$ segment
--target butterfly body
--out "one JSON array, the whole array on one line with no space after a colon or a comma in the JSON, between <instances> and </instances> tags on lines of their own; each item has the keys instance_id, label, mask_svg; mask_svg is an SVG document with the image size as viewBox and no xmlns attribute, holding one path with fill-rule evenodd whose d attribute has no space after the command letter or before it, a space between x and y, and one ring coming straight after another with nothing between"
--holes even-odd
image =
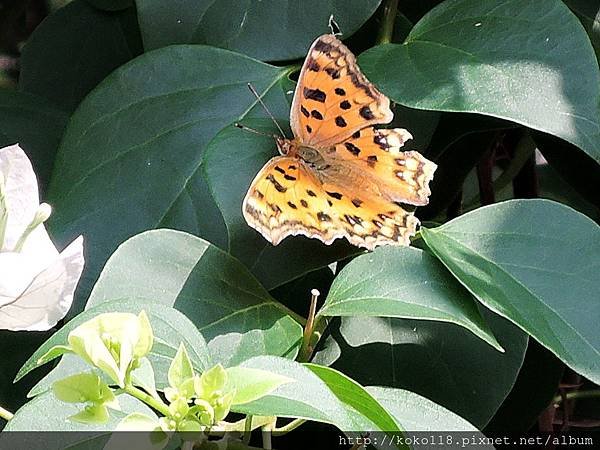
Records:
<instances>
[{"instance_id":1,"label":"butterfly body","mask_svg":"<svg viewBox=\"0 0 600 450\"><path fill-rule=\"evenodd\" d=\"M290 114L293 139L275 138L280 155L271 159L253 180L242 207L245 220L275 246L286 236L299 234L319 239L328 244L339 237L346 237L352 244L369 249L385 244L407 245L418 224L418 219L403 208L403 204L426 205L430 193L428 185L436 166L418 153L399 151L405 141L412 137L408 131L401 129L376 129L372 125L389 123L393 117L388 100L362 75L351 52L333 35L323 35L313 43L300 74Z\"/></svg>"}]
</instances>

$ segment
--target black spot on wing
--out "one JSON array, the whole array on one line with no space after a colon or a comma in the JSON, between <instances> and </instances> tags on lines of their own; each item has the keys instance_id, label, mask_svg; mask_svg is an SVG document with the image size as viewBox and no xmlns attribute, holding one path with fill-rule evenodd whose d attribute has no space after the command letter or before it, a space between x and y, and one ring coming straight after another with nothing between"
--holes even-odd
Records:
<instances>
[{"instance_id":1,"label":"black spot on wing","mask_svg":"<svg viewBox=\"0 0 600 450\"><path fill-rule=\"evenodd\" d=\"M320 66L319 65L314 58L309 57L307 60L307 66L308 70L312 71L317 72L320 70Z\"/></svg>"},{"instance_id":2,"label":"black spot on wing","mask_svg":"<svg viewBox=\"0 0 600 450\"><path fill-rule=\"evenodd\" d=\"M283 193L287 191L287 188L286 188L279 183L272 174L270 174L265 178L269 181L270 181L278 192L282 192Z\"/></svg>"},{"instance_id":3,"label":"black spot on wing","mask_svg":"<svg viewBox=\"0 0 600 450\"><path fill-rule=\"evenodd\" d=\"M300 202L303 207L306 208L308 207L308 202L307 202L303 199L301 199Z\"/></svg>"},{"instance_id":4,"label":"black spot on wing","mask_svg":"<svg viewBox=\"0 0 600 450\"><path fill-rule=\"evenodd\" d=\"M367 162L370 167L374 167L378 159L376 155L369 155L367 158Z\"/></svg>"},{"instance_id":5,"label":"black spot on wing","mask_svg":"<svg viewBox=\"0 0 600 450\"><path fill-rule=\"evenodd\" d=\"M309 126L311 125L306 125L306 129L308 133L312 133L312 127Z\"/></svg>"},{"instance_id":6,"label":"black spot on wing","mask_svg":"<svg viewBox=\"0 0 600 450\"><path fill-rule=\"evenodd\" d=\"M347 100L345 100L341 102L340 105L339 105L341 109L347 110L351 108L351 105L349 101Z\"/></svg>"},{"instance_id":7,"label":"black spot on wing","mask_svg":"<svg viewBox=\"0 0 600 450\"><path fill-rule=\"evenodd\" d=\"M323 120L323 115L317 110L312 110L310 113L310 115L314 118L318 120Z\"/></svg>"},{"instance_id":8,"label":"black spot on wing","mask_svg":"<svg viewBox=\"0 0 600 450\"><path fill-rule=\"evenodd\" d=\"M352 198L352 202L354 206L358 208L362 205L363 201L357 198L353 199Z\"/></svg>"},{"instance_id":9,"label":"black spot on wing","mask_svg":"<svg viewBox=\"0 0 600 450\"><path fill-rule=\"evenodd\" d=\"M337 200L341 200L343 196L341 193L336 192L332 192L326 191L327 194L331 197L336 199Z\"/></svg>"},{"instance_id":10,"label":"black spot on wing","mask_svg":"<svg viewBox=\"0 0 600 450\"><path fill-rule=\"evenodd\" d=\"M318 102L323 103L325 102L326 96L325 92L324 92L319 89L312 89L305 87L303 92L304 96L306 99L310 99Z\"/></svg>"},{"instance_id":11,"label":"black spot on wing","mask_svg":"<svg viewBox=\"0 0 600 450\"><path fill-rule=\"evenodd\" d=\"M314 46L314 50L319 51L325 53L329 53L333 49L332 45L322 41L323 40L319 40Z\"/></svg>"},{"instance_id":12,"label":"black spot on wing","mask_svg":"<svg viewBox=\"0 0 600 450\"><path fill-rule=\"evenodd\" d=\"M344 145L348 151L354 155L354 156L358 156L360 153L360 149L355 145L349 142L345 142Z\"/></svg>"},{"instance_id":13,"label":"black spot on wing","mask_svg":"<svg viewBox=\"0 0 600 450\"><path fill-rule=\"evenodd\" d=\"M359 112L360 116L367 120L371 120L375 118L374 114L368 106L363 106L360 110Z\"/></svg>"},{"instance_id":14,"label":"black spot on wing","mask_svg":"<svg viewBox=\"0 0 600 450\"><path fill-rule=\"evenodd\" d=\"M293 209L297 209L297 206L293 203L289 201L287 202L288 206L289 206Z\"/></svg>"},{"instance_id":15,"label":"black spot on wing","mask_svg":"<svg viewBox=\"0 0 600 450\"><path fill-rule=\"evenodd\" d=\"M340 96L345 96L346 94L345 90L341 88L335 88L335 93Z\"/></svg>"},{"instance_id":16,"label":"black spot on wing","mask_svg":"<svg viewBox=\"0 0 600 450\"><path fill-rule=\"evenodd\" d=\"M351 137L354 139L356 139L360 138L361 132L360 134L360 130L356 131Z\"/></svg>"},{"instance_id":17,"label":"black spot on wing","mask_svg":"<svg viewBox=\"0 0 600 450\"><path fill-rule=\"evenodd\" d=\"M307 109L305 107L301 105L301 112L304 116L308 118L310 114L309 113Z\"/></svg>"},{"instance_id":18,"label":"black spot on wing","mask_svg":"<svg viewBox=\"0 0 600 450\"><path fill-rule=\"evenodd\" d=\"M297 179L296 177L286 174L285 173L284 177L286 180L291 181L296 181Z\"/></svg>"},{"instance_id":19,"label":"black spot on wing","mask_svg":"<svg viewBox=\"0 0 600 450\"><path fill-rule=\"evenodd\" d=\"M313 192L315 191L313 191L309 189L309 190L306 191L308 195L312 197L316 197L316 194Z\"/></svg>"},{"instance_id":20,"label":"black spot on wing","mask_svg":"<svg viewBox=\"0 0 600 450\"><path fill-rule=\"evenodd\" d=\"M325 213L323 212L318 212L317 214L317 218L321 221L323 222L327 221L331 221L331 217Z\"/></svg>"},{"instance_id":21,"label":"black spot on wing","mask_svg":"<svg viewBox=\"0 0 600 450\"><path fill-rule=\"evenodd\" d=\"M285 172L281 167L277 166L276 165L275 170L278 171L280 173L285 174Z\"/></svg>"},{"instance_id":22,"label":"black spot on wing","mask_svg":"<svg viewBox=\"0 0 600 450\"><path fill-rule=\"evenodd\" d=\"M382 149L388 151L386 150L390 147L389 146L385 137L385 136L379 134L375 134L373 138L373 142L378 145Z\"/></svg>"},{"instance_id":23,"label":"black spot on wing","mask_svg":"<svg viewBox=\"0 0 600 450\"><path fill-rule=\"evenodd\" d=\"M342 128L347 126L347 124L345 120L341 116L337 116L335 119L335 122L338 127L342 127Z\"/></svg>"},{"instance_id":24,"label":"black spot on wing","mask_svg":"<svg viewBox=\"0 0 600 450\"><path fill-rule=\"evenodd\" d=\"M329 67L325 69L325 72L333 79L339 79L340 77L339 70Z\"/></svg>"}]
</instances>

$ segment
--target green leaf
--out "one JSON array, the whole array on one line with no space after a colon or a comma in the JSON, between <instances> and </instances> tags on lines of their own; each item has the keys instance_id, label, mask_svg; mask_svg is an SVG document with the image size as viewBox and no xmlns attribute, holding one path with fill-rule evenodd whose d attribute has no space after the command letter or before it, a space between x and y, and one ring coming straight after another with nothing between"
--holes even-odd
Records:
<instances>
[{"instance_id":1,"label":"green leaf","mask_svg":"<svg viewBox=\"0 0 600 450\"><path fill-rule=\"evenodd\" d=\"M264 137L249 133L232 126L223 129L211 142L206 149L203 167L210 190L221 212L227 228L229 252L249 267L267 289L271 289L316 269L323 267L358 251L344 240L339 240L327 247L319 241L298 236L290 236L277 246L272 245L246 223L242 215L241 205L244 197L253 179L267 161L277 153L272 135L278 133L271 122L264 120L245 120L243 124L267 133ZM244 149L242 155L239 149Z\"/></svg>"},{"instance_id":2,"label":"green leaf","mask_svg":"<svg viewBox=\"0 0 600 450\"><path fill-rule=\"evenodd\" d=\"M438 321L454 323L464 327L498 350L503 351L477 309L477 305L469 294L447 271L434 257L419 249L407 247L400 248L382 247L373 252L354 259L335 278L323 307L318 311L318 316L371 316L394 317Z\"/></svg>"},{"instance_id":3,"label":"green leaf","mask_svg":"<svg viewBox=\"0 0 600 450\"><path fill-rule=\"evenodd\" d=\"M169 366L179 347L182 342L190 349L190 357L194 366L198 371L202 371L211 366L208 348L202 336L186 316L174 309L160 304L124 299L103 303L87 310L67 323L39 348L28 360L17 374L16 381L40 365L39 358L55 345L66 345L68 333L82 323L102 313L115 311L137 313L143 310L148 314L154 333L154 344L148 356L158 377L157 384L160 388L168 386L167 375ZM76 363L80 359L71 355L66 355L56 368L33 389L29 396L37 395L49 388L53 381L90 368L84 364Z\"/></svg>"},{"instance_id":4,"label":"green leaf","mask_svg":"<svg viewBox=\"0 0 600 450\"><path fill-rule=\"evenodd\" d=\"M596 58L585 31L577 19L560 0L547 0L540 15L540 2L532 0L448 0L433 9L414 26L404 45L390 44L377 46L361 55L359 62L368 78L393 100L410 107L443 111L473 112L507 119L557 136L576 145L600 163L600 78Z\"/></svg>"},{"instance_id":5,"label":"green leaf","mask_svg":"<svg viewBox=\"0 0 600 450\"><path fill-rule=\"evenodd\" d=\"M589 36L591 42L595 49L597 55L600 55L600 19L598 15L600 11L600 0L564 0L565 4L579 17Z\"/></svg>"},{"instance_id":6,"label":"green leaf","mask_svg":"<svg viewBox=\"0 0 600 450\"><path fill-rule=\"evenodd\" d=\"M57 399L51 391L38 396L19 409L5 427L4 431L26 431L30 433L19 433L18 441L20 445L10 446L6 443L11 441L10 433L1 433L0 438L0 445L4 448L36 448L39 444L39 436L31 431L82 431L81 425L68 420L69 417L79 413L82 409L82 405L75 403L65 403ZM122 410L118 411L111 410L109 420L105 423L93 423L86 426L84 435L76 433L53 433L57 436L45 436L43 448L49 450L69 448L69 445L89 443L87 449L102 449L110 433L114 431L121 419L133 412L142 413L153 418L157 418L152 409L140 401L126 394L116 396Z\"/></svg>"},{"instance_id":7,"label":"green leaf","mask_svg":"<svg viewBox=\"0 0 600 450\"><path fill-rule=\"evenodd\" d=\"M54 102L66 111L72 112L86 95L104 78L116 68L133 58L138 52L128 40L126 28L129 24L125 21L132 18L131 23L135 25L133 11L118 13L106 13L91 6L83 0L76 0L52 14L35 29L23 49L19 82L20 90L38 95Z\"/></svg>"},{"instance_id":8,"label":"green leaf","mask_svg":"<svg viewBox=\"0 0 600 450\"><path fill-rule=\"evenodd\" d=\"M105 261L118 245L132 235L151 228L172 227L199 234L218 244L224 244L225 236L221 227L222 219L211 198L199 168L204 147L221 128L250 114L257 102L248 91L247 83L252 83L259 92L268 94L264 99L276 110L277 102L288 107L280 83L288 70L271 66L225 50L201 46L172 46L142 55L115 70L88 95L71 118L58 153L48 197L55 210L49 225L58 242L68 241L84 231L86 236L86 270L78 288L78 297L71 313L80 311L93 283Z\"/></svg>"},{"instance_id":9,"label":"green leaf","mask_svg":"<svg viewBox=\"0 0 600 450\"><path fill-rule=\"evenodd\" d=\"M288 60L304 56L313 39L322 34L331 33L328 26L330 14L334 17L346 37L352 35L374 12L382 0L332 0L326 3L316 0L304 0L300 2L292 0L265 0L258 2L223 0L216 2L208 0L180 0L167 4L159 0L136 0L140 25L146 49L153 49L171 44L190 43L206 44L235 50L263 60Z\"/></svg>"},{"instance_id":10,"label":"green leaf","mask_svg":"<svg viewBox=\"0 0 600 450\"><path fill-rule=\"evenodd\" d=\"M155 418L142 413L131 413L120 421L115 430L118 433L113 433L103 450L120 450L124 448L128 448L150 450L161 450L169 443L169 436L161 430L159 421Z\"/></svg>"},{"instance_id":11,"label":"green leaf","mask_svg":"<svg viewBox=\"0 0 600 450\"><path fill-rule=\"evenodd\" d=\"M90 4L99 9L109 11L117 11L128 8L134 4L133 0L85 0Z\"/></svg>"},{"instance_id":12,"label":"green leaf","mask_svg":"<svg viewBox=\"0 0 600 450\"><path fill-rule=\"evenodd\" d=\"M148 358L141 358L139 366L131 372L132 385L140 387L157 399L158 395L156 389L155 374L151 363Z\"/></svg>"},{"instance_id":13,"label":"green leaf","mask_svg":"<svg viewBox=\"0 0 600 450\"><path fill-rule=\"evenodd\" d=\"M93 404L86 406L77 413L69 417L68 420L86 425L96 424L97 423L101 424L109 421L110 417L108 409L104 405L100 404Z\"/></svg>"},{"instance_id":14,"label":"green leaf","mask_svg":"<svg viewBox=\"0 0 600 450\"><path fill-rule=\"evenodd\" d=\"M280 375L263 370L243 367L232 367L227 369L227 383L224 389L225 392L234 391L234 396L232 401L232 405L237 405L251 402L267 395L281 385L287 383L293 382L294 380Z\"/></svg>"},{"instance_id":15,"label":"green leaf","mask_svg":"<svg viewBox=\"0 0 600 450\"><path fill-rule=\"evenodd\" d=\"M356 382L342 373L333 369L315 364L305 364L309 369L325 382L331 391L343 402L351 406L370 420L377 425L380 430L395 432L401 431L400 430L395 420L385 408L364 388Z\"/></svg>"},{"instance_id":16,"label":"green leaf","mask_svg":"<svg viewBox=\"0 0 600 450\"><path fill-rule=\"evenodd\" d=\"M209 342L209 347L214 363L219 362L226 366L235 365L253 356L268 354L294 358L302 337L302 328L291 311L273 299L240 262L206 241L182 232L171 230L153 230L138 235L125 242L109 259L86 305L91 307L116 298L134 298L144 301L173 306L190 318Z\"/></svg>"},{"instance_id":17,"label":"green leaf","mask_svg":"<svg viewBox=\"0 0 600 450\"><path fill-rule=\"evenodd\" d=\"M439 432L439 430L450 431L473 432L477 433L477 428L456 414L424 397L407 390L381 387L366 387L366 391L380 403L390 415L391 414L397 423L401 423L406 429L412 432Z\"/></svg>"},{"instance_id":18,"label":"green leaf","mask_svg":"<svg viewBox=\"0 0 600 450\"><path fill-rule=\"evenodd\" d=\"M406 389L422 395L460 415L478 427L484 427L500 406L511 389L519 372L527 345L527 335L509 322L488 312L483 315L506 352L500 353L462 327L449 323L415 320L372 317L342 317L340 325L330 324L331 336L324 338L312 362L328 365L349 375L363 385L374 385Z\"/></svg>"},{"instance_id":19,"label":"green leaf","mask_svg":"<svg viewBox=\"0 0 600 450\"><path fill-rule=\"evenodd\" d=\"M600 228L590 219L561 204L545 200L513 200L477 209L434 229L422 229L422 235L427 245L463 285L486 306L517 324L574 370L595 382L600 382L600 338L597 321L600 316L600 303L594 300L600 298L600 280L597 276L600 250Z\"/></svg>"},{"instance_id":20,"label":"green leaf","mask_svg":"<svg viewBox=\"0 0 600 450\"><path fill-rule=\"evenodd\" d=\"M191 360L188 355L184 344L182 342L169 368L168 374L169 386L177 388L186 381L194 376L194 372Z\"/></svg>"},{"instance_id":21,"label":"green leaf","mask_svg":"<svg viewBox=\"0 0 600 450\"><path fill-rule=\"evenodd\" d=\"M44 191L49 181L57 149L69 116L51 102L43 98L22 92L0 89L0 147L18 143L26 152L32 162L42 192Z\"/></svg>"},{"instance_id":22,"label":"green leaf","mask_svg":"<svg viewBox=\"0 0 600 450\"><path fill-rule=\"evenodd\" d=\"M101 380L100 377L92 373L81 373L63 379L58 381L53 384L53 393L59 400L69 403L80 403L91 402L101 404L114 402L115 397L108 385Z\"/></svg>"},{"instance_id":23,"label":"green leaf","mask_svg":"<svg viewBox=\"0 0 600 450\"><path fill-rule=\"evenodd\" d=\"M264 356L251 359L244 362L242 367L264 370L294 380L293 382L283 384L267 395L252 402L233 406L232 410L240 413L256 415L303 418L336 425L342 431L380 430L379 426L373 422L372 417L367 417L364 410L358 411L351 405L355 402L347 403L344 395L340 392L336 392L324 381L310 369L296 362L280 358ZM397 425L392 428L381 431L399 431ZM347 380L340 381L343 386L351 382Z\"/></svg>"},{"instance_id":24,"label":"green leaf","mask_svg":"<svg viewBox=\"0 0 600 450\"><path fill-rule=\"evenodd\" d=\"M209 400L215 392L223 389L227 381L227 373L223 366L218 364L213 367L203 372L199 379L199 382L196 391L198 396Z\"/></svg>"}]
</instances>

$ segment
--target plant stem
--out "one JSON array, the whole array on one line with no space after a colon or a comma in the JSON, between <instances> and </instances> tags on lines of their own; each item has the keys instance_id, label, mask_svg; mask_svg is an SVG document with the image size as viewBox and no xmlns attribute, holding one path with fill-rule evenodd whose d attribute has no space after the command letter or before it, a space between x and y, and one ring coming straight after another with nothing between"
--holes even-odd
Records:
<instances>
[{"instance_id":1,"label":"plant stem","mask_svg":"<svg viewBox=\"0 0 600 450\"><path fill-rule=\"evenodd\" d=\"M377 40L377 44L383 44L390 43L392 39L395 21L397 13L398 5L398 0L386 0L386 1L383 7L383 16L382 23Z\"/></svg>"},{"instance_id":2,"label":"plant stem","mask_svg":"<svg viewBox=\"0 0 600 450\"><path fill-rule=\"evenodd\" d=\"M143 391L130 384L127 384L124 389L125 392L142 401L153 408L161 413L165 416L169 416L170 412L167 405L161 401L160 401Z\"/></svg>"},{"instance_id":3,"label":"plant stem","mask_svg":"<svg viewBox=\"0 0 600 450\"><path fill-rule=\"evenodd\" d=\"M11 420L14 416L14 414L0 406L0 418L1 418L7 421Z\"/></svg>"},{"instance_id":4,"label":"plant stem","mask_svg":"<svg viewBox=\"0 0 600 450\"><path fill-rule=\"evenodd\" d=\"M271 433L275 436L278 436L283 435L294 430L303 424L308 420L304 419L299 419L299 418L293 420L287 424L283 426L278 428L274 428Z\"/></svg>"},{"instance_id":5,"label":"plant stem","mask_svg":"<svg viewBox=\"0 0 600 450\"><path fill-rule=\"evenodd\" d=\"M578 399L583 398L600 398L600 390L583 390L581 391L577 391L566 393L564 396L566 400ZM561 395L557 395L553 400L553 404L559 405L563 400Z\"/></svg>"},{"instance_id":6,"label":"plant stem","mask_svg":"<svg viewBox=\"0 0 600 450\"><path fill-rule=\"evenodd\" d=\"M247 445L249 442L251 437L252 425L253 416L251 415L247 415L245 421L244 425L244 429L243 440L242 438L243 443Z\"/></svg>"},{"instance_id":7,"label":"plant stem","mask_svg":"<svg viewBox=\"0 0 600 450\"><path fill-rule=\"evenodd\" d=\"M311 291L311 300L309 312L305 327L304 329L302 345L300 350L298 356L297 360L301 362L305 362L309 360L313 350L311 343L315 323L316 307L318 298L320 294L316 288Z\"/></svg>"}]
</instances>

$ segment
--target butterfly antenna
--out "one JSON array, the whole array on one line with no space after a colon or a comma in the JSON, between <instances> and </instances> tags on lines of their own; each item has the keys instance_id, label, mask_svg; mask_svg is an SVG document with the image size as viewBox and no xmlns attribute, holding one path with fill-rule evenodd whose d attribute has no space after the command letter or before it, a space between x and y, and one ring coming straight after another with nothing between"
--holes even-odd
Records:
<instances>
[{"instance_id":1,"label":"butterfly antenna","mask_svg":"<svg viewBox=\"0 0 600 450\"><path fill-rule=\"evenodd\" d=\"M328 25L333 36L340 36L342 35L341 30L338 24L334 18L334 14L331 14L329 18Z\"/></svg>"},{"instance_id":2,"label":"butterfly antenna","mask_svg":"<svg viewBox=\"0 0 600 450\"><path fill-rule=\"evenodd\" d=\"M273 137L271 134L260 131L237 122L233 124L235 125L234 126L245 131L246 131L259 135Z\"/></svg>"},{"instance_id":3,"label":"butterfly antenna","mask_svg":"<svg viewBox=\"0 0 600 450\"><path fill-rule=\"evenodd\" d=\"M283 138L287 138L284 132L273 115L267 107L265 103L263 101L261 97L251 83L246 84L250 90L257 99L257 100L261 105L267 114L269 116L276 126Z\"/></svg>"}]
</instances>

